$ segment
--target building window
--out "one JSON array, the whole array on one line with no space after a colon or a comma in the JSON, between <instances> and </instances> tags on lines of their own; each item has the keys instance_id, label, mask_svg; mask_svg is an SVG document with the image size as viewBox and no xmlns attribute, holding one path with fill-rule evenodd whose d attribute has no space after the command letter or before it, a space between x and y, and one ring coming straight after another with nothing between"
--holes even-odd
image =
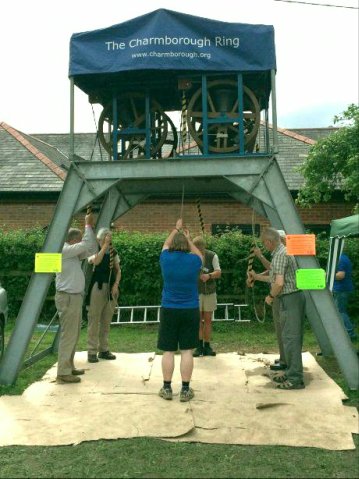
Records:
<instances>
[{"instance_id":1,"label":"building window","mask_svg":"<svg viewBox=\"0 0 359 479\"><path fill-rule=\"evenodd\" d=\"M253 224L212 224L212 235L220 235L226 233L235 231L240 232L245 235L253 236L253 228L255 236L259 236L260 232L260 224L251 225Z\"/></svg>"}]
</instances>

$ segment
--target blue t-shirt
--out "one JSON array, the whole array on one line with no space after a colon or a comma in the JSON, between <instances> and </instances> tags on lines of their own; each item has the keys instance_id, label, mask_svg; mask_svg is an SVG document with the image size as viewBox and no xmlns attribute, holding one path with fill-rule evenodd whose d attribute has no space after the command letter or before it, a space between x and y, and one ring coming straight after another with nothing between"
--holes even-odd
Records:
<instances>
[{"instance_id":1,"label":"blue t-shirt","mask_svg":"<svg viewBox=\"0 0 359 479\"><path fill-rule=\"evenodd\" d=\"M352 278L352 264L350 260L346 254L342 254L339 259L338 265L336 269L336 272L342 271L345 272L345 277L341 280L334 280L333 288L333 292L352 292L354 289Z\"/></svg>"},{"instance_id":2,"label":"blue t-shirt","mask_svg":"<svg viewBox=\"0 0 359 479\"><path fill-rule=\"evenodd\" d=\"M164 283L162 293L162 300L161 305L166 308L190 309L199 307L198 280L199 275L202 264L200 257L195 254L178 251L163 250L160 256L160 264Z\"/></svg>"}]
</instances>

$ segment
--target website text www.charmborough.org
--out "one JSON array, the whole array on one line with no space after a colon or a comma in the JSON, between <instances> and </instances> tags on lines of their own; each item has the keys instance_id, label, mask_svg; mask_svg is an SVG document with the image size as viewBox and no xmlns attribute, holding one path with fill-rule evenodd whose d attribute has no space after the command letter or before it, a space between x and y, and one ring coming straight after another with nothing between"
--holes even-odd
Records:
<instances>
[{"instance_id":1,"label":"website text www.charmborough.org","mask_svg":"<svg viewBox=\"0 0 359 479\"><path fill-rule=\"evenodd\" d=\"M132 58L144 58L148 57L167 58L187 58L191 59L198 58L204 58L210 60L211 58L211 53L199 52L172 52L174 51L166 52L160 52L152 51L150 52L132 53Z\"/></svg>"}]
</instances>

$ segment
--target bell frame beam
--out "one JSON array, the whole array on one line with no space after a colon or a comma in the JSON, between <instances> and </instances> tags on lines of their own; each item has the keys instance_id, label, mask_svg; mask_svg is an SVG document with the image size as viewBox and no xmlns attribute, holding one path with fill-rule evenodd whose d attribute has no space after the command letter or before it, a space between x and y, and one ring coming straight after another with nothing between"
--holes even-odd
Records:
<instances>
[{"instance_id":1,"label":"bell frame beam","mask_svg":"<svg viewBox=\"0 0 359 479\"><path fill-rule=\"evenodd\" d=\"M72 216L80 211L89 203L102 198L106 198L97 226L107 226L129 209L149 195L171 195L181 197L184 183L188 195L223 193L236 198L241 198L266 217L276 228L280 227L290 234L303 234L304 229L275 157L253 157L242 158L234 157L195 158L159 160L140 160L105 162L74 161L69 171L45 241L43 252L57 252L61 251ZM313 318L312 325L324 354L334 351L343 374L350 388L359 389L359 361L336 309L330 292L326 290L305 292L310 297L309 306ZM50 284L53 278L52 274L43 274L33 273L11 338L0 367L0 384L13 384L21 368L23 359L45 299ZM297 263L300 268L318 268L318 263L315 257L305 256L297 256Z\"/></svg>"}]
</instances>

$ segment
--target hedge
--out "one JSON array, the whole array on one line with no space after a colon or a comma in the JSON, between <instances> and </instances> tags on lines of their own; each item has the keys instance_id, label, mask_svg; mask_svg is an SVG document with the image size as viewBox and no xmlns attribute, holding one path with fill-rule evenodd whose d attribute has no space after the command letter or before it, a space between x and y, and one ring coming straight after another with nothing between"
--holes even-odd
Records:
<instances>
[{"instance_id":1,"label":"hedge","mask_svg":"<svg viewBox=\"0 0 359 479\"><path fill-rule=\"evenodd\" d=\"M163 242L167 234L150 234L123 232L114 232L113 237L113 244L118 251L121 259L122 279L120 286L120 305L155 305L160 304L162 282L159 264L159 256ZM10 312L10 317L16 317L27 287L34 265L35 253L40 252L45 238L44 232L39 229L5 232L0 232L0 255L1 259L0 274L0 280L8 293ZM236 303L245 301L246 288L245 284L248 256L252 243L252 238L239 232L229 232L219 236L207 236L207 247L218 254L222 271L222 277L217 283L217 291L220 302L231 302ZM355 283L359 286L359 257L357 245L357 239L347 239L346 244L346 250L353 263L354 269L353 274ZM321 267L325 269L328 255L329 243L328 239L316 238L317 257ZM54 313L54 282L52 282L44 308L44 314L51 317ZM262 302L267 288L267 284L257 283L255 289L255 297ZM256 258L253 265L255 270L260 271L264 268ZM354 299L358 299L357 291ZM358 304L357 300L352 302Z\"/></svg>"}]
</instances>

